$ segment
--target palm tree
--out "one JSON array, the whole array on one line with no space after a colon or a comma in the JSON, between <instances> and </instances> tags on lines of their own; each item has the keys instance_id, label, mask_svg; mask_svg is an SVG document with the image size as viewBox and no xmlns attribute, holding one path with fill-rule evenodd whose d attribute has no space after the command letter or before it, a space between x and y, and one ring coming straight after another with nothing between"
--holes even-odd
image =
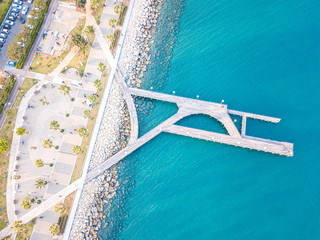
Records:
<instances>
[{"instance_id":1,"label":"palm tree","mask_svg":"<svg viewBox=\"0 0 320 240\"><path fill-rule=\"evenodd\" d=\"M20 204L23 208L27 210L31 208L30 194L29 194L23 199L22 200Z\"/></svg>"},{"instance_id":2,"label":"palm tree","mask_svg":"<svg viewBox=\"0 0 320 240\"><path fill-rule=\"evenodd\" d=\"M77 131L77 133L80 135L78 136L85 137L83 136L88 136L88 130L86 128L82 127L83 128L79 128Z\"/></svg>"},{"instance_id":3,"label":"palm tree","mask_svg":"<svg viewBox=\"0 0 320 240\"><path fill-rule=\"evenodd\" d=\"M73 150L73 153L79 155L77 154L81 154L83 151L81 147L82 146L76 145L75 145L72 150Z\"/></svg>"},{"instance_id":4,"label":"palm tree","mask_svg":"<svg viewBox=\"0 0 320 240\"><path fill-rule=\"evenodd\" d=\"M110 19L109 22L109 26L113 29L117 27L117 20L115 19Z\"/></svg>"},{"instance_id":5,"label":"palm tree","mask_svg":"<svg viewBox=\"0 0 320 240\"><path fill-rule=\"evenodd\" d=\"M45 96L42 98L38 100L42 103L43 106L45 106L45 105L47 101L46 96Z\"/></svg>"},{"instance_id":6,"label":"palm tree","mask_svg":"<svg viewBox=\"0 0 320 240\"><path fill-rule=\"evenodd\" d=\"M44 163L40 158L35 160L35 165L39 168L44 166Z\"/></svg>"},{"instance_id":7,"label":"palm tree","mask_svg":"<svg viewBox=\"0 0 320 240\"><path fill-rule=\"evenodd\" d=\"M83 112L83 114L85 118L89 118L91 113L92 112L88 109L85 109Z\"/></svg>"},{"instance_id":8,"label":"palm tree","mask_svg":"<svg viewBox=\"0 0 320 240\"><path fill-rule=\"evenodd\" d=\"M106 38L111 42L113 42L113 35L111 34L107 35L106 34Z\"/></svg>"},{"instance_id":9,"label":"palm tree","mask_svg":"<svg viewBox=\"0 0 320 240\"><path fill-rule=\"evenodd\" d=\"M100 0L91 0L91 8L93 11L97 10L100 6Z\"/></svg>"},{"instance_id":10,"label":"palm tree","mask_svg":"<svg viewBox=\"0 0 320 240\"><path fill-rule=\"evenodd\" d=\"M84 30L85 35L88 37L89 35L94 33L95 31L95 29L93 25L90 25L86 26L86 28Z\"/></svg>"},{"instance_id":11,"label":"palm tree","mask_svg":"<svg viewBox=\"0 0 320 240\"><path fill-rule=\"evenodd\" d=\"M68 94L70 96L69 94L71 90L71 88L65 84L61 84L58 89L61 90L59 91L65 95Z\"/></svg>"},{"instance_id":12,"label":"palm tree","mask_svg":"<svg viewBox=\"0 0 320 240\"><path fill-rule=\"evenodd\" d=\"M103 64L105 63L100 62L98 65L97 69L101 72L102 72L106 69L106 65Z\"/></svg>"},{"instance_id":13,"label":"palm tree","mask_svg":"<svg viewBox=\"0 0 320 240\"><path fill-rule=\"evenodd\" d=\"M114 8L114 12L117 14L121 13L120 12L120 6L118 4L113 7Z\"/></svg>"},{"instance_id":14,"label":"palm tree","mask_svg":"<svg viewBox=\"0 0 320 240\"><path fill-rule=\"evenodd\" d=\"M13 229L14 232L19 233L23 231L24 230L24 226L22 225L22 221L20 220L18 221L14 221L13 225L9 228Z\"/></svg>"},{"instance_id":15,"label":"palm tree","mask_svg":"<svg viewBox=\"0 0 320 240\"><path fill-rule=\"evenodd\" d=\"M53 147L53 143L51 139L47 139L43 140L43 148L45 148L49 149Z\"/></svg>"},{"instance_id":16,"label":"palm tree","mask_svg":"<svg viewBox=\"0 0 320 240\"><path fill-rule=\"evenodd\" d=\"M88 96L88 100L92 102L93 105L95 103L97 99L96 95L95 95L91 94L93 95Z\"/></svg>"},{"instance_id":17,"label":"palm tree","mask_svg":"<svg viewBox=\"0 0 320 240\"><path fill-rule=\"evenodd\" d=\"M59 203L55 206L54 210L55 208L55 212L62 214L65 212L66 208L66 207L63 203Z\"/></svg>"},{"instance_id":18,"label":"palm tree","mask_svg":"<svg viewBox=\"0 0 320 240\"><path fill-rule=\"evenodd\" d=\"M37 189L40 189L46 185L47 185L47 180L46 182L44 178L39 178L35 181L35 185Z\"/></svg>"},{"instance_id":19,"label":"palm tree","mask_svg":"<svg viewBox=\"0 0 320 240\"><path fill-rule=\"evenodd\" d=\"M50 122L50 129L57 130L61 127L60 126L58 122L59 121L54 120Z\"/></svg>"},{"instance_id":20,"label":"palm tree","mask_svg":"<svg viewBox=\"0 0 320 240\"><path fill-rule=\"evenodd\" d=\"M57 235L60 231L59 225L58 224L54 224L50 226L49 229L50 232L52 236L53 236Z\"/></svg>"},{"instance_id":21,"label":"palm tree","mask_svg":"<svg viewBox=\"0 0 320 240\"><path fill-rule=\"evenodd\" d=\"M94 82L94 86L96 87L98 91L99 91L103 90L101 88L101 81L98 79L97 78Z\"/></svg>"}]
</instances>

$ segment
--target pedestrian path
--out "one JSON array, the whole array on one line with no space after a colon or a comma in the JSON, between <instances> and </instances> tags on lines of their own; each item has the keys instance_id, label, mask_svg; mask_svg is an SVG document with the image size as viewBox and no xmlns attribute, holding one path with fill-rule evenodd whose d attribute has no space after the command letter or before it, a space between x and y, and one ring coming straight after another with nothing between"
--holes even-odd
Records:
<instances>
[{"instance_id":1,"label":"pedestrian path","mask_svg":"<svg viewBox=\"0 0 320 240\"><path fill-rule=\"evenodd\" d=\"M60 74L70 62L76 55L79 51L80 48L76 46L74 46L68 54L63 60L49 75L54 76L56 76Z\"/></svg>"}]
</instances>

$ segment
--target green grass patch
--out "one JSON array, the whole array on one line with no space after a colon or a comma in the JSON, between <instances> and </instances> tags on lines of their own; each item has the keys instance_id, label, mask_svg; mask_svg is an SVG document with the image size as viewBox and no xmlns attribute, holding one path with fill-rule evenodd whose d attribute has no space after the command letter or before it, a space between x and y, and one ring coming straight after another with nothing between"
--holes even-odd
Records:
<instances>
[{"instance_id":1,"label":"green grass patch","mask_svg":"<svg viewBox=\"0 0 320 240\"><path fill-rule=\"evenodd\" d=\"M12 129L14 129L18 108L25 93L36 83L34 79L26 78L21 86L14 103L12 107L13 112L13 116L11 118L7 118L0 133L0 137L6 138L10 144L9 151L4 153L0 153L0 208L4 208L0 213L1 216L0 221L0 231L7 226L8 219L7 219L6 196L3 194L6 192L7 178L7 172L9 161L10 156L6 154L10 152L13 135Z\"/></svg>"},{"instance_id":2,"label":"green grass patch","mask_svg":"<svg viewBox=\"0 0 320 240\"><path fill-rule=\"evenodd\" d=\"M4 19L8 11L13 0L4 0L0 1L0 22L1 24Z\"/></svg>"},{"instance_id":3,"label":"green grass patch","mask_svg":"<svg viewBox=\"0 0 320 240\"><path fill-rule=\"evenodd\" d=\"M2 113L2 111L8 99L9 98L16 81L13 75L9 76L4 84L3 89L0 90L0 113Z\"/></svg>"},{"instance_id":4,"label":"green grass patch","mask_svg":"<svg viewBox=\"0 0 320 240\"><path fill-rule=\"evenodd\" d=\"M22 226L24 226L24 231L20 233L17 234L16 239L17 240L21 240L30 239L34 226L36 222L36 219L34 219L28 223Z\"/></svg>"},{"instance_id":5,"label":"green grass patch","mask_svg":"<svg viewBox=\"0 0 320 240\"><path fill-rule=\"evenodd\" d=\"M88 39L88 43L84 48L80 49L78 53L70 62L66 68L66 69L73 68L77 69L81 77L83 76L84 72L87 62L91 49L95 34L91 34Z\"/></svg>"}]
</instances>

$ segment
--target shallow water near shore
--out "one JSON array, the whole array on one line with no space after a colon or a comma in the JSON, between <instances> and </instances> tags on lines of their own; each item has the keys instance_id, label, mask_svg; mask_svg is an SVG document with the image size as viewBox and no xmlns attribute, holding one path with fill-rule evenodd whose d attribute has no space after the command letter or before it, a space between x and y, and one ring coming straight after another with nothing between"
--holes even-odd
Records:
<instances>
[{"instance_id":1,"label":"shallow water near shore","mask_svg":"<svg viewBox=\"0 0 320 240\"><path fill-rule=\"evenodd\" d=\"M320 239L319 221L320 211L319 203L320 189L318 138L320 129L317 119L320 114L319 101L320 77L320 5L316 0L299 1L295 0L275 1L208 1L186 0L180 20L175 36L159 30L153 50L155 54L142 82L142 88L168 93L174 91L178 95L210 101L219 102L223 99L230 109L239 110L282 118L280 124L269 124L257 121L248 121L246 134L255 136L294 143L294 157L290 158L168 134L161 134L118 165L120 187L113 205L107 211L108 224L98 233L104 239L298 239ZM161 114L155 102L154 107L139 114L142 133L148 130ZM180 122L188 126L205 128L208 122L203 116ZM162 45L173 43L172 51L156 55ZM170 13L178 1L172 1L165 9ZM162 43L160 33L168 39ZM166 61L170 64L157 64ZM221 130L214 126L215 131Z\"/></svg>"}]
</instances>

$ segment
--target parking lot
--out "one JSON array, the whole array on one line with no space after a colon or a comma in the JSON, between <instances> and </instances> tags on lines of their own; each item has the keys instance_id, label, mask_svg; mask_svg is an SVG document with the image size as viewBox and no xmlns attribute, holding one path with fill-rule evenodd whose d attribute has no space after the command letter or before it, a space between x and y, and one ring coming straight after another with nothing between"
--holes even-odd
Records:
<instances>
[{"instance_id":1,"label":"parking lot","mask_svg":"<svg viewBox=\"0 0 320 240\"><path fill-rule=\"evenodd\" d=\"M26 23L22 24L18 19L16 19L13 26L11 26L10 32L7 36L7 37L6 41L1 49L0 54L0 70L3 70L6 66L8 61L10 60L6 53L9 45L12 41L13 42L16 35L21 32L22 27L27 23L27 17L33 7L33 4L29 4L27 1L23 1L23 5L21 6L28 5L29 7L29 9L26 15L21 14L21 10L20 9L19 15L24 19ZM10 11L10 10L12 7L8 10ZM4 21L6 20L5 18Z\"/></svg>"}]
</instances>

